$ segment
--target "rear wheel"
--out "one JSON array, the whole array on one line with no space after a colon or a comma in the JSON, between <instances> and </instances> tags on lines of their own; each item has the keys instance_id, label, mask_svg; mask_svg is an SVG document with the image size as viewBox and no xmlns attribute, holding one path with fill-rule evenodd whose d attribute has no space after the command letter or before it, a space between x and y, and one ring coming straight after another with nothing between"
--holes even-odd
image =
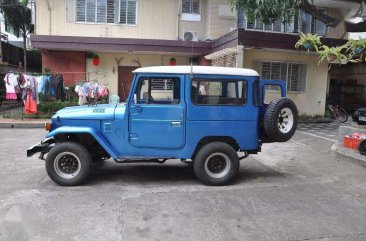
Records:
<instances>
[{"instance_id":1,"label":"rear wheel","mask_svg":"<svg viewBox=\"0 0 366 241\"><path fill-rule=\"evenodd\" d=\"M239 167L239 159L237 154L235 150L229 145L225 143L221 142L214 142L206 145L201 148L198 152L194 159L193 166L195 174L200 181L207 185L215 185L215 186L228 184L237 174Z\"/></svg>"},{"instance_id":2,"label":"rear wheel","mask_svg":"<svg viewBox=\"0 0 366 241\"><path fill-rule=\"evenodd\" d=\"M338 120L343 123L345 123L348 119L348 115L345 109L341 108L340 107L337 111L336 109L335 115Z\"/></svg>"},{"instance_id":3,"label":"rear wheel","mask_svg":"<svg viewBox=\"0 0 366 241\"><path fill-rule=\"evenodd\" d=\"M90 171L92 159L87 149L81 145L77 143L71 142L65 142L56 145L48 154L46 160L46 170L50 178L55 182L60 185L65 186L72 186L81 184L87 177Z\"/></svg>"}]
</instances>

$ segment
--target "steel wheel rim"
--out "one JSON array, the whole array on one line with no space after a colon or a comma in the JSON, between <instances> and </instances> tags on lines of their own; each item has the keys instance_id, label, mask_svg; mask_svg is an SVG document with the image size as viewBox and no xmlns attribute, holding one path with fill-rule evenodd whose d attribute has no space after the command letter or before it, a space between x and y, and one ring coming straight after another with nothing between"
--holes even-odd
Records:
<instances>
[{"instance_id":1,"label":"steel wheel rim","mask_svg":"<svg viewBox=\"0 0 366 241\"><path fill-rule=\"evenodd\" d=\"M292 110L289 108L285 108L281 110L280 111L278 117L278 125L279 131L285 134L290 132L291 131L294 124L294 116Z\"/></svg>"},{"instance_id":2,"label":"steel wheel rim","mask_svg":"<svg viewBox=\"0 0 366 241\"><path fill-rule=\"evenodd\" d=\"M223 153L214 153L205 159L205 170L208 176L212 177L213 178L222 178L228 174L230 170L231 166L230 158L225 154Z\"/></svg>"},{"instance_id":3,"label":"steel wheel rim","mask_svg":"<svg viewBox=\"0 0 366 241\"><path fill-rule=\"evenodd\" d=\"M71 179L73 178L79 174L81 170L81 162L79 158L73 153L69 152L62 152L56 156L54 163L54 169L57 175L65 179Z\"/></svg>"}]
</instances>

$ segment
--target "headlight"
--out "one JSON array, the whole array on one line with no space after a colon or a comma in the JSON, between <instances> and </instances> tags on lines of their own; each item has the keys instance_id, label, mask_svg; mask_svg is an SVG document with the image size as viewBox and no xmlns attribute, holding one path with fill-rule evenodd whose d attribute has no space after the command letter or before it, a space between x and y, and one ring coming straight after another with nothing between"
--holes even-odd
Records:
<instances>
[{"instance_id":1,"label":"headlight","mask_svg":"<svg viewBox=\"0 0 366 241\"><path fill-rule=\"evenodd\" d=\"M50 131L52 128L52 123L45 123L45 127L46 131Z\"/></svg>"},{"instance_id":2,"label":"headlight","mask_svg":"<svg viewBox=\"0 0 366 241\"><path fill-rule=\"evenodd\" d=\"M360 112L359 114L359 111L355 111L354 114L355 116L359 116Z\"/></svg>"}]
</instances>

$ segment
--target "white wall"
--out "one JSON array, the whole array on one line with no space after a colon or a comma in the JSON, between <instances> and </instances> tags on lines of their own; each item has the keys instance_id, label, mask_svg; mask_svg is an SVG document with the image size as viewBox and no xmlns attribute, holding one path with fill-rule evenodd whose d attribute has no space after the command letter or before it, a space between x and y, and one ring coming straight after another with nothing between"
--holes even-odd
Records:
<instances>
[{"instance_id":1,"label":"white wall","mask_svg":"<svg viewBox=\"0 0 366 241\"><path fill-rule=\"evenodd\" d=\"M189 57L170 56L154 55L127 54L109 53L95 53L99 55L100 63L97 67L92 64L92 59L87 59L87 65L88 79L97 81L101 84L105 85L109 88L110 94L118 94L118 68L117 64L116 59L121 58L120 66L139 66L132 60L139 60L141 64L141 67L152 66L164 65L168 65L170 57L174 57L177 61L177 65L189 65ZM113 74L113 67L116 70Z\"/></svg>"},{"instance_id":2,"label":"white wall","mask_svg":"<svg viewBox=\"0 0 366 241\"><path fill-rule=\"evenodd\" d=\"M306 87L305 92L294 93L294 92L287 93L287 96L293 100L296 104L300 114L308 114L313 115L320 114L324 114L328 74L328 65L325 63L318 65L318 56L312 53L308 53L304 51L292 51L290 52L253 49L249 50L244 50L244 67L249 68L255 68L255 61L267 60L270 61L275 61L294 62L307 64Z\"/></svg>"}]
</instances>

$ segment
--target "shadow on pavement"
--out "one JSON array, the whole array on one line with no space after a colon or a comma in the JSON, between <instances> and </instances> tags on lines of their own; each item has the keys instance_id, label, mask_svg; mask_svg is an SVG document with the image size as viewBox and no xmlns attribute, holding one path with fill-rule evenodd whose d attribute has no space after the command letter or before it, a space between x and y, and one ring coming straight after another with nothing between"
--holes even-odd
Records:
<instances>
[{"instance_id":1,"label":"shadow on pavement","mask_svg":"<svg viewBox=\"0 0 366 241\"><path fill-rule=\"evenodd\" d=\"M188 184L199 183L194 173L192 165L178 163L160 164L151 163L147 164L146 163L124 164L116 164L109 160L104 166L95 168L89 177L86 185L95 185L119 182L126 184L169 184L173 183L176 184L180 183ZM278 178L285 178L285 175L253 159L249 159L248 161L242 161L240 169L237 177L232 184L237 184L261 179Z\"/></svg>"}]
</instances>

